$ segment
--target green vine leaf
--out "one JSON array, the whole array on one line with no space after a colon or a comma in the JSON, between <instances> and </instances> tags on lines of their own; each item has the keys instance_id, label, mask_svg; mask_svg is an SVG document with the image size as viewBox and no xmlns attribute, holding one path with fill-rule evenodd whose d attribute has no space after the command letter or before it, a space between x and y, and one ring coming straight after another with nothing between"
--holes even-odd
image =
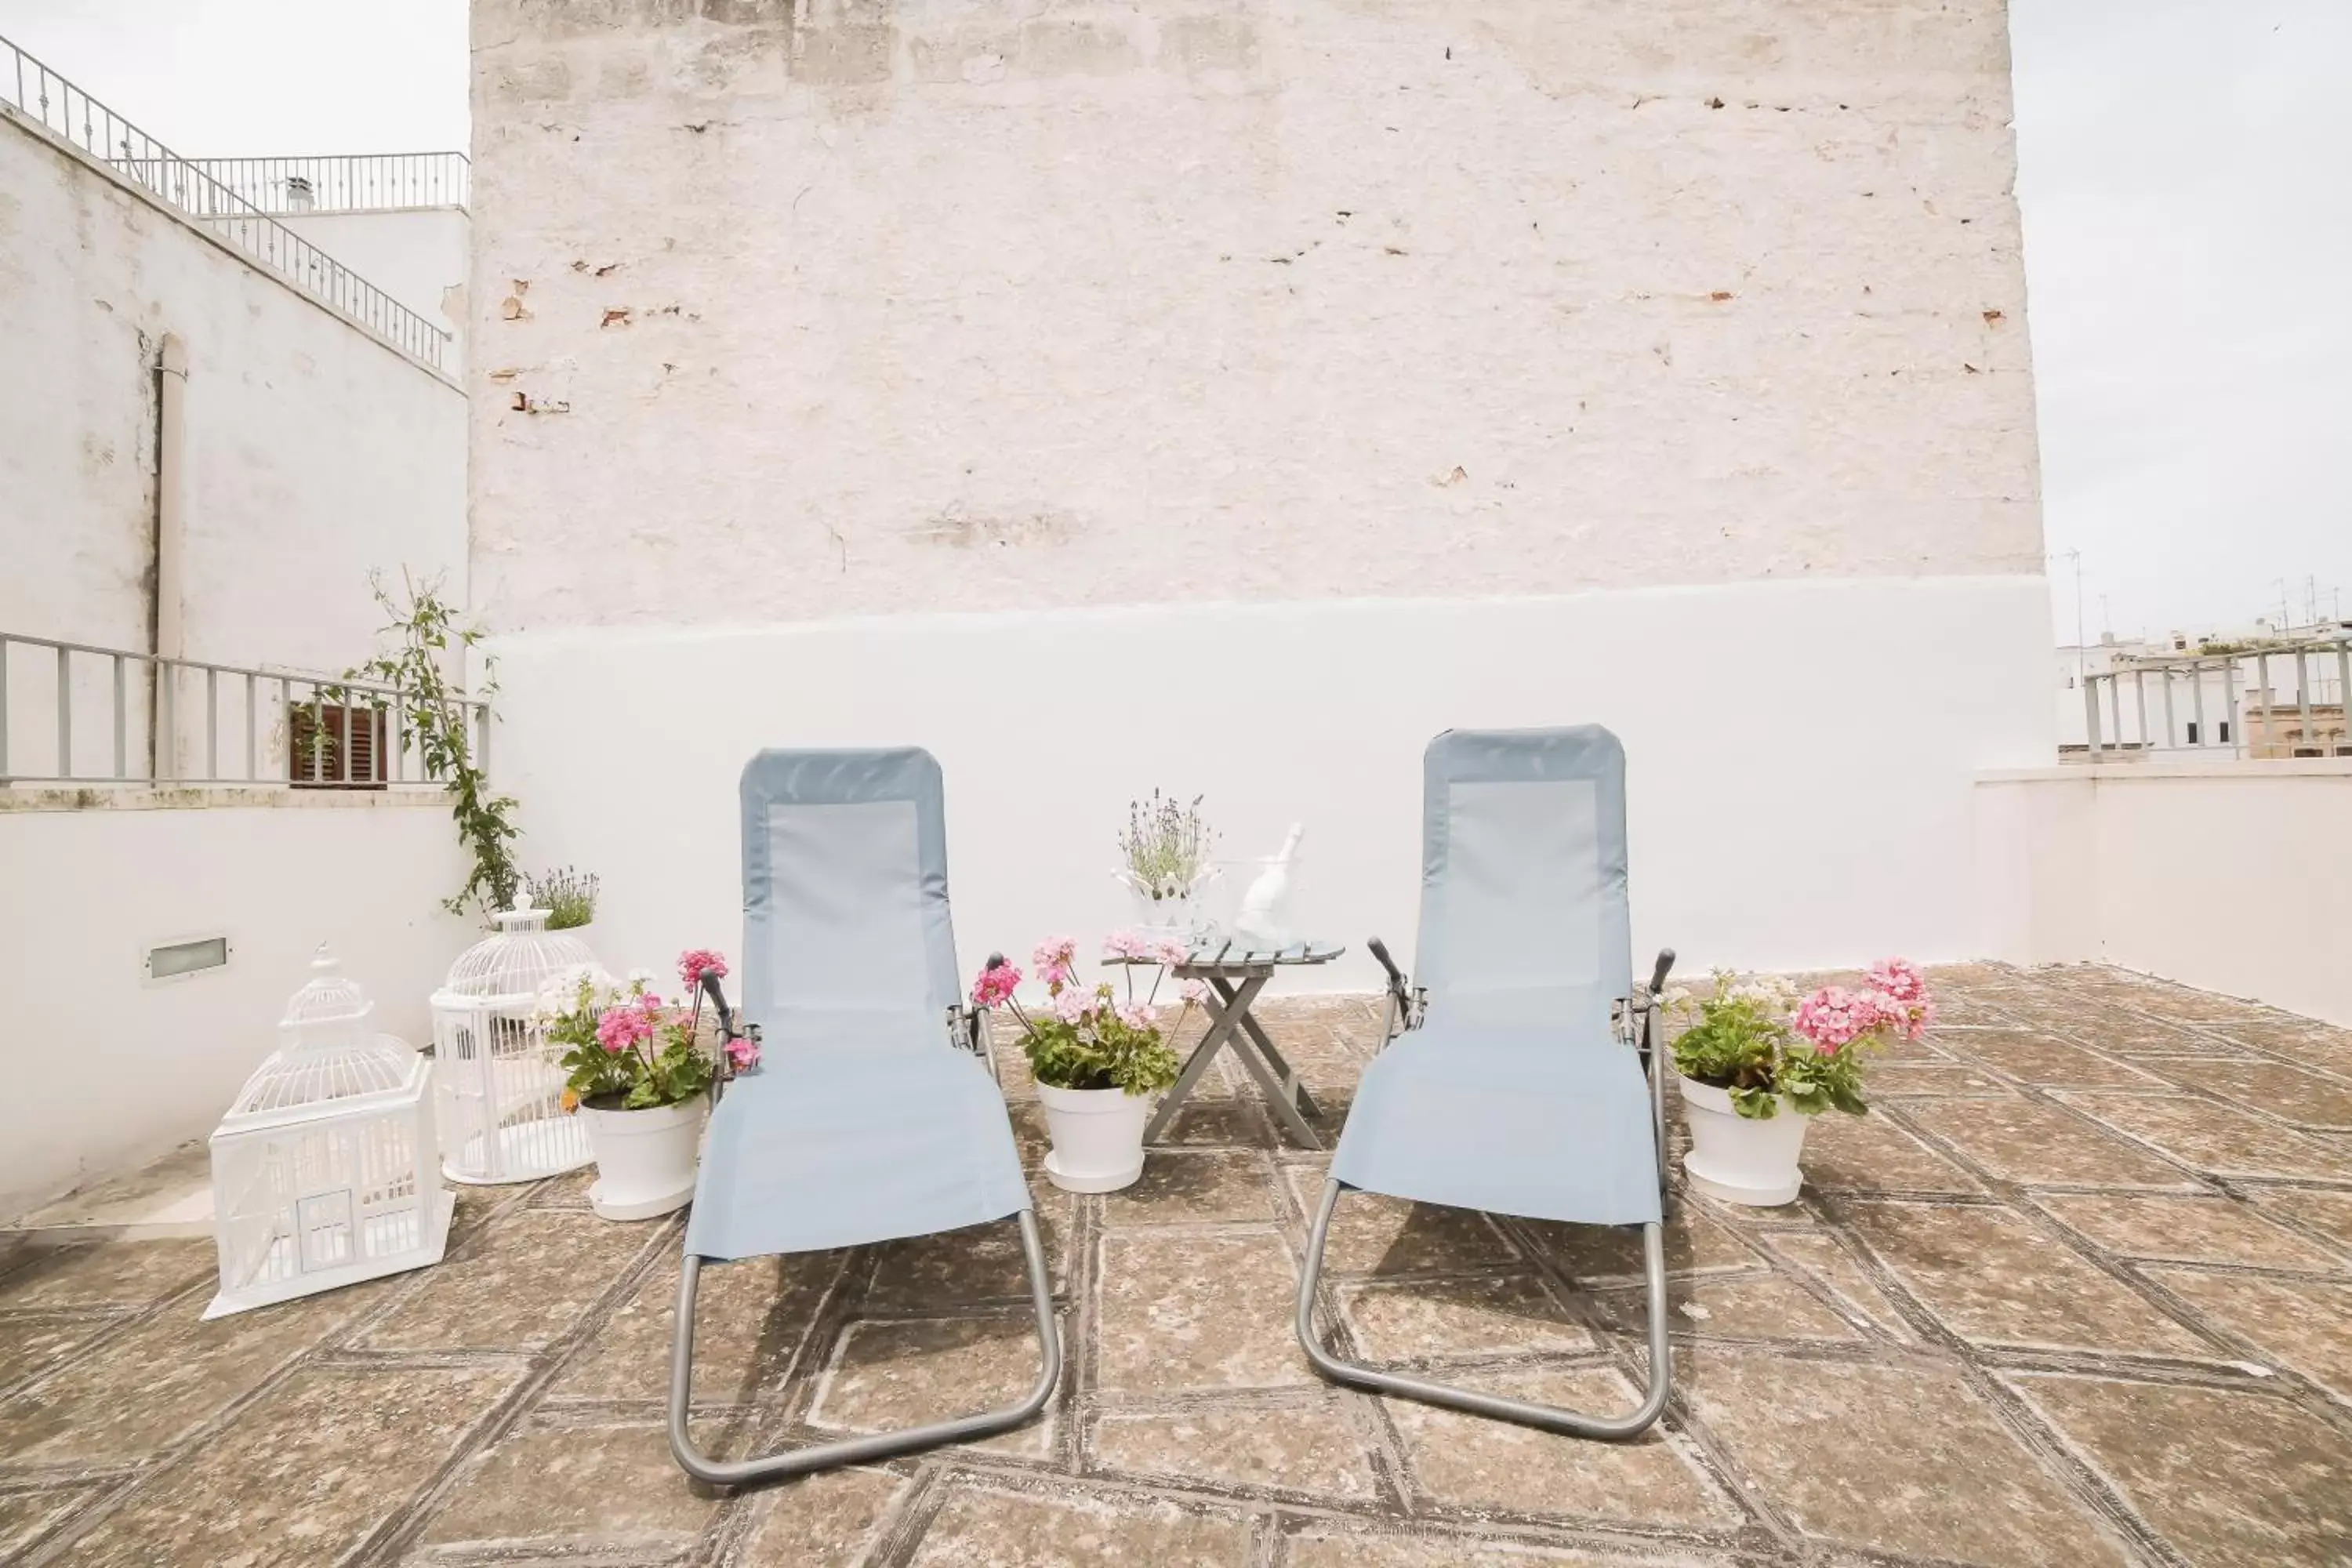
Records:
<instances>
[{"instance_id":1,"label":"green vine leaf","mask_svg":"<svg viewBox=\"0 0 2352 1568\"><path fill-rule=\"evenodd\" d=\"M468 694L444 676L440 659L454 635L461 649L474 647L481 637L478 628L457 626L457 614L440 596L438 578L419 584L404 574L404 604L395 598L380 575L371 576L373 595L388 617L380 633L391 640L390 649L342 672L346 680L365 680L394 689L390 705L401 728L415 743L428 776L443 779L460 840L474 857L466 882L444 905L451 913L463 913L470 904L486 911L512 907L522 879L509 847L520 835L512 820L520 803L492 791L476 755ZM473 695L489 722L490 700L498 692L495 661L485 661L482 685Z\"/></svg>"}]
</instances>

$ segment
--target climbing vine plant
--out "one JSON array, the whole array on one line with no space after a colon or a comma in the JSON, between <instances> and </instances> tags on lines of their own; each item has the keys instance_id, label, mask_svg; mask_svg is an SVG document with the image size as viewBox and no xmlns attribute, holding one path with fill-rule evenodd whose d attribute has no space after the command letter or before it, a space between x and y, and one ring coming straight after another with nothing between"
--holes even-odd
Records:
<instances>
[{"instance_id":1,"label":"climbing vine plant","mask_svg":"<svg viewBox=\"0 0 2352 1568\"><path fill-rule=\"evenodd\" d=\"M380 693L362 698L380 711L389 705L402 731L414 741L428 776L444 780L460 839L473 857L467 881L444 907L459 914L471 905L488 910L511 907L522 879L509 847L519 833L512 820L517 800L493 792L478 760L470 721L472 701L481 702L485 715L498 689L495 660L485 660L482 684L473 694L448 684L442 665L454 647L461 658L481 639L479 628L459 623L457 613L440 597L438 578L420 584L404 575L404 604L377 574L370 579L374 596L389 618L379 633L386 644L374 658L344 671L345 679L372 681L394 689L389 703Z\"/></svg>"}]
</instances>

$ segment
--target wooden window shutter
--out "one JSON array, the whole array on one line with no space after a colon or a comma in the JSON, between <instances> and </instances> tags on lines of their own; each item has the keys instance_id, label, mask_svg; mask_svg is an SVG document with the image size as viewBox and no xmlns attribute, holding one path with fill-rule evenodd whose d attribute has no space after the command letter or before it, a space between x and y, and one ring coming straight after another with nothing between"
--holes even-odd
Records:
<instances>
[{"instance_id":1,"label":"wooden window shutter","mask_svg":"<svg viewBox=\"0 0 2352 1568\"><path fill-rule=\"evenodd\" d=\"M301 704L289 709L289 782L293 787L372 789L387 787L387 713L362 707L334 704ZM346 732L350 749L348 771L343 752Z\"/></svg>"}]
</instances>

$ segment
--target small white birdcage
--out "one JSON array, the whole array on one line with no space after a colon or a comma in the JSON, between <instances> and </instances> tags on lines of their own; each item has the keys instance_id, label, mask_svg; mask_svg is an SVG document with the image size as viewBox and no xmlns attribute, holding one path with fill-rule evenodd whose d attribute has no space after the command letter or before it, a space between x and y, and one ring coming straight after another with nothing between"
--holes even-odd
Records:
<instances>
[{"instance_id":1,"label":"small white birdcage","mask_svg":"<svg viewBox=\"0 0 2352 1568\"><path fill-rule=\"evenodd\" d=\"M442 1258L455 1199L433 1176L432 1065L401 1039L366 1028L372 1004L322 946L312 964L313 978L294 994L279 1025L284 1042L248 1079L210 1141L215 1221L221 1288L203 1316L210 1319L436 1262Z\"/></svg>"},{"instance_id":2,"label":"small white birdcage","mask_svg":"<svg viewBox=\"0 0 2352 1568\"><path fill-rule=\"evenodd\" d=\"M568 933L545 930L548 910L519 907L493 914L498 931L461 954L432 1001L440 1134L446 1176L470 1185L533 1181L577 1168L592 1158L584 1124L562 1103L566 1076L560 1064L562 1048L550 1044L536 1016L542 987L551 977L568 970L596 967L596 959L584 942Z\"/></svg>"}]
</instances>

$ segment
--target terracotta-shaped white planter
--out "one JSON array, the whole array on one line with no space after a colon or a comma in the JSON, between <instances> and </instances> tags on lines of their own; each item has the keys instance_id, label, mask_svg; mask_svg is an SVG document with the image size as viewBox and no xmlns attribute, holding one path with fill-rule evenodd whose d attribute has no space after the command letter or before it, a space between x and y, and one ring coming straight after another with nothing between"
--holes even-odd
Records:
<instances>
[{"instance_id":1,"label":"terracotta-shaped white planter","mask_svg":"<svg viewBox=\"0 0 2352 1568\"><path fill-rule=\"evenodd\" d=\"M701 1137L709 1110L707 1095L677 1104L647 1110L599 1110L583 1104L577 1113L585 1121L599 1175L588 1192L592 1207L603 1218L624 1221L645 1219L672 1213L693 1196Z\"/></svg>"},{"instance_id":2,"label":"terracotta-shaped white planter","mask_svg":"<svg viewBox=\"0 0 2352 1568\"><path fill-rule=\"evenodd\" d=\"M1087 1193L1113 1191L1129 1186L1139 1178L1143 1164L1143 1135L1153 1104L1152 1097L1130 1095L1118 1089L1074 1090L1039 1084L1038 1093L1047 1121L1052 1147L1043 1164L1047 1177L1055 1186L1068 1191Z\"/></svg>"},{"instance_id":3,"label":"terracotta-shaped white planter","mask_svg":"<svg viewBox=\"0 0 2352 1568\"><path fill-rule=\"evenodd\" d=\"M1683 1157L1686 1173L1694 1189L1720 1200L1748 1206L1780 1206L1794 1200L1801 1187L1801 1153L1810 1118L1800 1114L1784 1096L1774 1117L1759 1120L1739 1117L1727 1090L1685 1078L1677 1078L1692 1145Z\"/></svg>"}]
</instances>

